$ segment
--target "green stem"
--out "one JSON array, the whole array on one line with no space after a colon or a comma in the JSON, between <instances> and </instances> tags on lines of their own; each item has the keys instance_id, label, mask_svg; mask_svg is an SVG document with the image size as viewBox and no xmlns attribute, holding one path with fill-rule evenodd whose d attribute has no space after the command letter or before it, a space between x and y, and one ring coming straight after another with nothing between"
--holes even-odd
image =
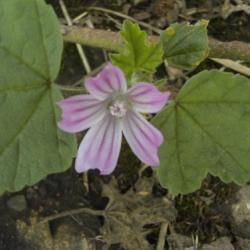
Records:
<instances>
[{"instance_id":1,"label":"green stem","mask_svg":"<svg viewBox=\"0 0 250 250\"><path fill-rule=\"evenodd\" d=\"M86 28L75 26L69 27L61 24L62 33L65 41L75 43L79 43L83 45L100 48L116 51L120 48L122 44L119 34L115 32L103 30ZM248 43L238 41L224 42L219 41L213 38L209 38L209 44L210 50L209 57L226 58L234 60L241 60L245 61L250 62L250 44ZM158 41L160 36L151 36L148 38L152 41Z\"/></svg>"},{"instance_id":2,"label":"green stem","mask_svg":"<svg viewBox=\"0 0 250 250\"><path fill-rule=\"evenodd\" d=\"M62 91L65 92L74 92L81 93L85 93L87 92L83 89L85 88L79 87L65 86L57 84L55 84L57 87L58 88Z\"/></svg>"}]
</instances>

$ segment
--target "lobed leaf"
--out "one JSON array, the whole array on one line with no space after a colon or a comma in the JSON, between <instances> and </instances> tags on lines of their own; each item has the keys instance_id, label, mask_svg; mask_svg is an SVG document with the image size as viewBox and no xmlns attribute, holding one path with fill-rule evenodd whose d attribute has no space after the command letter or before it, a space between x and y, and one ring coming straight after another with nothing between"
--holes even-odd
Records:
<instances>
[{"instance_id":1,"label":"lobed leaf","mask_svg":"<svg viewBox=\"0 0 250 250\"><path fill-rule=\"evenodd\" d=\"M178 94L176 100L172 101L166 109L160 113L153 119L153 123L164 133L165 140L160 149L160 165L157 171L161 184L166 187L174 194L182 193L183 194L194 191L199 188L204 177L209 173L220 178L227 183L232 181L241 185L250 180L250 85L250 80L245 77L222 72L215 70L204 71L192 77Z\"/></svg>"},{"instance_id":2,"label":"lobed leaf","mask_svg":"<svg viewBox=\"0 0 250 250\"><path fill-rule=\"evenodd\" d=\"M55 79L58 73L60 66L63 43L57 18L52 9L42 0L0 0L0 56L1 60L0 73L0 138L0 169L1 173L0 178L0 193L7 191L16 191L27 185L31 185L37 182L49 174L62 171L69 167L76 148L76 143L75 138L61 131L57 127L57 120L59 111L56 106L55 102L62 98L61 94L52 83Z\"/></svg>"},{"instance_id":3,"label":"lobed leaf","mask_svg":"<svg viewBox=\"0 0 250 250\"><path fill-rule=\"evenodd\" d=\"M208 55L208 46L207 25L207 21L202 20L194 25L187 23L181 23L183 24L176 23L169 26L161 35L161 41L163 45L164 57L167 61L169 65L175 68L185 69L189 70L194 68L200 64Z\"/></svg>"},{"instance_id":4,"label":"lobed leaf","mask_svg":"<svg viewBox=\"0 0 250 250\"><path fill-rule=\"evenodd\" d=\"M141 30L138 24L133 23L130 21L125 21L123 24L122 29L120 33L123 41L123 46L120 53L112 54L111 57L113 63L119 67L126 73L128 77L131 77L133 73L140 72L154 72L156 68L162 61L163 52L162 47L160 42L154 43L150 43L145 32Z\"/></svg>"}]
</instances>

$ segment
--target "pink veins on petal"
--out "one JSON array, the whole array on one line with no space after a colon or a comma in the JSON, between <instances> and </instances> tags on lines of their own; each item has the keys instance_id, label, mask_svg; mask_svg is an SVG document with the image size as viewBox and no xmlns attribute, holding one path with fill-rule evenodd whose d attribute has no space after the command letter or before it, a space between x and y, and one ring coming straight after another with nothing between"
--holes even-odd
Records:
<instances>
[{"instance_id":1,"label":"pink veins on petal","mask_svg":"<svg viewBox=\"0 0 250 250\"><path fill-rule=\"evenodd\" d=\"M148 165L155 166L159 166L158 149L163 141L163 137L160 131L147 121L139 112L144 113L155 113L160 111L168 101L171 92L160 92L154 85L144 82L137 83L127 90L127 83L123 73L119 68L109 63L103 69L97 76L89 78L84 82L89 95L79 95L67 98L57 103L62 110L62 118L58 123L59 128L70 133L75 133L89 128L79 147L75 164L76 171L80 173L92 169L99 169L101 174L106 175L112 173L117 164L118 159L121 147L122 133L123 133L129 145L136 156L144 163Z\"/></svg>"}]
</instances>

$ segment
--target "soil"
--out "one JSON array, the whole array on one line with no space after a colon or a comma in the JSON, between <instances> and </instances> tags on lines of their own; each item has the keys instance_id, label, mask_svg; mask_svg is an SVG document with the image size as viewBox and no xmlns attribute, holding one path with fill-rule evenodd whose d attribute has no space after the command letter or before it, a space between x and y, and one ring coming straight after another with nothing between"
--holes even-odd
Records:
<instances>
[{"instance_id":1,"label":"soil","mask_svg":"<svg viewBox=\"0 0 250 250\"><path fill-rule=\"evenodd\" d=\"M233 234L225 206L240 188L234 184L224 184L217 178L209 176L205 179L200 190L188 195L174 197L158 183L151 169L142 170L140 162L135 158L126 144L124 143L122 152L117 169L111 177L101 177L97 171L91 171L87 174L83 175L76 174L73 167L64 173L50 175L39 183L31 187L27 187L16 193L6 193L0 197L0 250L61 249L108 249L112 250L125 249L133 250L142 249L156 249L160 230L163 223L168 223L167 235L176 234L184 235L198 239L199 246L225 236L229 238L233 244L236 238ZM210 23L208 27L209 35L221 40L237 40L250 42L250 16L243 11L231 13L227 18L223 18L220 11L225 1L220 0L204 1L159 0L155 1L145 0L107 0L103 1L77 0L64 0L71 16L75 17L85 11L89 6L97 6L118 11L159 28L166 28L171 22L184 21L194 22L202 18L210 19ZM77 82L81 84L83 78L86 73L74 45L66 43L61 71L57 80L59 84L71 85ZM100 11L90 11L89 19L96 28L118 30L123 20L122 18ZM100 49L84 48L92 70L96 68L106 61L108 57L107 52ZM28 232L27 227L32 227L34 223L48 218L41 230L48 232L47 236L40 235L40 240L35 240L34 231ZM78 245L69 245L62 247L60 237L67 239L65 244L71 244L66 236L76 237L77 234L84 235L85 248ZM206 59L194 72L214 67L221 66ZM59 17L63 17L57 0L47 0L55 9ZM14 197L24 198L25 202L21 208L19 203L10 206L10 200ZM184 80L178 74L170 83L177 87ZM67 215L59 218L47 217L67 212ZM41 247L41 241L52 242L50 246ZM74 213L75 209L83 208L89 209L78 213ZM165 249L170 249L170 246L166 240ZM238 1L231 1L236 6ZM153 33L149 28L148 33ZM78 134L80 139L83 134ZM78 238L74 238L80 242Z\"/></svg>"}]
</instances>

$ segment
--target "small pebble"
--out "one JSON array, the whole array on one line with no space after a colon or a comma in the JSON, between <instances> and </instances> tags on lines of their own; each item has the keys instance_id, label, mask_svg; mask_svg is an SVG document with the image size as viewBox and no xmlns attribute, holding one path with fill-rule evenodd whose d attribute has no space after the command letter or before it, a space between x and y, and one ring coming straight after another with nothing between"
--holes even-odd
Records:
<instances>
[{"instance_id":1,"label":"small pebble","mask_svg":"<svg viewBox=\"0 0 250 250\"><path fill-rule=\"evenodd\" d=\"M20 212L24 211L27 207L27 203L25 198L21 193L20 195L16 195L9 198L7 202L7 206L11 209L15 210L16 212Z\"/></svg>"},{"instance_id":2,"label":"small pebble","mask_svg":"<svg viewBox=\"0 0 250 250\"><path fill-rule=\"evenodd\" d=\"M236 236L245 238L250 239L250 185L243 187L235 194L234 201L230 208L231 212L231 223L232 231Z\"/></svg>"},{"instance_id":3,"label":"small pebble","mask_svg":"<svg viewBox=\"0 0 250 250\"><path fill-rule=\"evenodd\" d=\"M215 241L209 244L206 244L200 249L205 250L234 250L234 246L231 243L231 239L230 239L227 237L221 237L223 238L219 238Z\"/></svg>"}]
</instances>

